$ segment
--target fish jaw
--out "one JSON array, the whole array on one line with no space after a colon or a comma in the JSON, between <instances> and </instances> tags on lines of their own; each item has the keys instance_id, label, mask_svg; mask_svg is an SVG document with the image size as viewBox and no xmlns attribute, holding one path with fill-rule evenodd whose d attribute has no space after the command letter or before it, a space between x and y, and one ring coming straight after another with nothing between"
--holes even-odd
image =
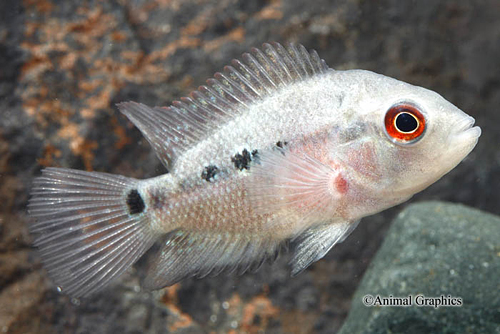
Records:
<instances>
[{"instance_id":1,"label":"fish jaw","mask_svg":"<svg viewBox=\"0 0 500 334\"><path fill-rule=\"evenodd\" d=\"M456 130L454 134L450 136L448 148L453 151L449 154L450 158L448 159L449 163L449 170L453 169L457 165L474 149L477 144L482 132L480 127L474 126L475 122L475 119L467 115L463 120L457 122L456 127L455 125Z\"/></svg>"}]
</instances>

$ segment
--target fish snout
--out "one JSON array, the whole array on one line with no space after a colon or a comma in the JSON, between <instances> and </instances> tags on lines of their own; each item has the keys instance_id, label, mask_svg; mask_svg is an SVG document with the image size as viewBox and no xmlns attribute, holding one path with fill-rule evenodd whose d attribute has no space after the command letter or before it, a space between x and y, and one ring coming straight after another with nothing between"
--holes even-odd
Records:
<instances>
[{"instance_id":1,"label":"fish snout","mask_svg":"<svg viewBox=\"0 0 500 334\"><path fill-rule=\"evenodd\" d=\"M464 142L464 144L471 141L477 141L481 133L481 128L477 126L474 126L476 120L472 117L468 116L460 121L459 121L455 127L456 131L456 136L458 136L460 140Z\"/></svg>"}]
</instances>

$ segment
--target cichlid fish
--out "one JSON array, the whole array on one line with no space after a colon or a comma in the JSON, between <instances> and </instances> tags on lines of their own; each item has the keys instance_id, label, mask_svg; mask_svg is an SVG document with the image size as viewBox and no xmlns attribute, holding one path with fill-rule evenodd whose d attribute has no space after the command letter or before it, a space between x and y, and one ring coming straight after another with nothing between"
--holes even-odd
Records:
<instances>
[{"instance_id":1,"label":"cichlid fish","mask_svg":"<svg viewBox=\"0 0 500 334\"><path fill-rule=\"evenodd\" d=\"M288 240L295 240L297 246L290 263L293 276L320 259L336 244L344 240L364 216L370 215L405 201L437 180L457 165L475 146L481 133L474 120L435 92L364 70L337 71L330 69L317 53L292 44L286 48L276 42L242 55L243 61L235 60L196 91L167 107L151 107L135 102L119 103L118 107L141 131L170 173L143 181L111 174L47 167L34 182L28 211L35 221L30 227L45 267L60 290L72 296L81 297L97 291L124 272L156 242L160 242L160 249L150 264L143 285L149 289L157 289L174 284L186 277L215 275L224 270L242 272L258 268L265 259L274 259L281 245Z\"/></svg>"}]
</instances>

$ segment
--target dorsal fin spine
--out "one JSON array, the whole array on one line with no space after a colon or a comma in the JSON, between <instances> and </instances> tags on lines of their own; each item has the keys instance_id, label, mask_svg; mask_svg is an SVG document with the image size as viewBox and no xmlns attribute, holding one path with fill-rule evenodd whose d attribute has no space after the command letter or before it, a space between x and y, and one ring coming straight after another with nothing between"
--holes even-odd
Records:
<instances>
[{"instance_id":1,"label":"dorsal fin spine","mask_svg":"<svg viewBox=\"0 0 500 334\"><path fill-rule=\"evenodd\" d=\"M252 101L256 98L250 93L254 91L253 90L252 88L245 84L245 82L241 81L241 78L234 75L232 74L236 74L234 72L230 72L228 68L227 67L224 69L224 73L221 73L221 76L223 76L227 82L232 83L236 88L244 99L246 101Z\"/></svg>"},{"instance_id":2,"label":"dorsal fin spine","mask_svg":"<svg viewBox=\"0 0 500 334\"><path fill-rule=\"evenodd\" d=\"M263 47L263 51L266 56L276 69L277 74L280 76L284 84L284 85L288 85L294 81L292 74L289 72L293 69L287 65L285 58L280 56L277 49L270 44L265 44Z\"/></svg>"},{"instance_id":3,"label":"dorsal fin spine","mask_svg":"<svg viewBox=\"0 0 500 334\"><path fill-rule=\"evenodd\" d=\"M305 48L301 44L299 47L300 54L301 53L302 58L306 63L306 67L305 65L306 71L309 69L313 72L311 73L306 73L310 76L317 74L317 72L311 61L310 56L310 55Z\"/></svg>"},{"instance_id":4,"label":"dorsal fin spine","mask_svg":"<svg viewBox=\"0 0 500 334\"><path fill-rule=\"evenodd\" d=\"M239 104L243 105L244 107L248 107L244 100L241 99L234 91L234 87L228 82L224 80L225 79L220 76L222 75L218 72L215 76L215 80L214 78L213 81L225 94L224 95L228 96L232 99L233 99ZM219 80L222 78L223 80Z\"/></svg>"},{"instance_id":5,"label":"dorsal fin spine","mask_svg":"<svg viewBox=\"0 0 500 334\"><path fill-rule=\"evenodd\" d=\"M194 113L189 110L186 108L186 104L182 101L174 101L171 107L170 107L172 111L175 111L180 113L187 119L191 120L193 124L194 125L199 127L202 132L207 130L206 125L207 118L203 117L203 115Z\"/></svg>"},{"instance_id":6,"label":"dorsal fin spine","mask_svg":"<svg viewBox=\"0 0 500 334\"><path fill-rule=\"evenodd\" d=\"M290 55L290 54L281 44L277 43L273 43L273 45L269 48L274 48L278 54L282 57L286 65L286 66L289 70L288 72L292 82L294 79L292 73L294 72L298 74L301 78L299 69L296 65L296 62L294 61Z\"/></svg>"},{"instance_id":7,"label":"dorsal fin spine","mask_svg":"<svg viewBox=\"0 0 500 334\"><path fill-rule=\"evenodd\" d=\"M328 69L325 62L321 60L319 56L316 51L312 50L310 54L311 54L311 58L315 63L317 69L322 72Z\"/></svg>"},{"instance_id":8,"label":"dorsal fin spine","mask_svg":"<svg viewBox=\"0 0 500 334\"><path fill-rule=\"evenodd\" d=\"M210 101L209 102L215 110L217 110L222 114L230 114L230 113L233 109L231 105L231 102L226 99L210 86L201 86L199 89L208 97ZM223 107L220 106L223 105Z\"/></svg>"},{"instance_id":9,"label":"dorsal fin spine","mask_svg":"<svg viewBox=\"0 0 500 334\"><path fill-rule=\"evenodd\" d=\"M249 81L232 66L225 66L224 71L228 73L235 81L239 80L244 87L248 87L254 94L256 96L251 96L248 92L247 94L249 95L249 99L256 98L260 96L259 92L253 86Z\"/></svg>"},{"instance_id":10,"label":"dorsal fin spine","mask_svg":"<svg viewBox=\"0 0 500 334\"><path fill-rule=\"evenodd\" d=\"M213 119L223 120L227 116L227 112L217 105L212 103L201 91L196 91L191 94L191 98L190 102L196 107L198 112L202 112L207 115L213 115Z\"/></svg>"},{"instance_id":11,"label":"dorsal fin spine","mask_svg":"<svg viewBox=\"0 0 500 334\"><path fill-rule=\"evenodd\" d=\"M301 66L302 74L303 78L311 75L307 68L307 64L305 60L303 57L300 47L298 48L297 46L293 45L292 47L294 51L295 57L297 61Z\"/></svg>"},{"instance_id":12,"label":"dorsal fin spine","mask_svg":"<svg viewBox=\"0 0 500 334\"><path fill-rule=\"evenodd\" d=\"M255 73L260 80L271 85L273 87L268 88L264 83L264 88L265 86L270 94L272 90L273 90L277 89L277 85L273 82L272 78L266 73L264 68L258 62L256 58L249 53L245 53L242 57L245 62L252 68Z\"/></svg>"},{"instance_id":13,"label":"dorsal fin spine","mask_svg":"<svg viewBox=\"0 0 500 334\"><path fill-rule=\"evenodd\" d=\"M199 114L204 120L205 124L209 124L212 122L221 120L220 110L217 110L220 112L215 112L215 110L211 113L207 110L199 105L195 98L194 100L190 95L189 97L185 97L181 98L183 105L184 108L192 114L195 115Z\"/></svg>"},{"instance_id":14,"label":"dorsal fin spine","mask_svg":"<svg viewBox=\"0 0 500 334\"><path fill-rule=\"evenodd\" d=\"M221 107L214 103L213 103L212 99L199 89L199 90L195 91L191 94L192 100L192 102L196 104L204 113L209 114L214 112L218 115L224 115L225 117L226 112ZM223 101L218 100L219 104Z\"/></svg>"},{"instance_id":15,"label":"dorsal fin spine","mask_svg":"<svg viewBox=\"0 0 500 334\"><path fill-rule=\"evenodd\" d=\"M236 59L232 61L233 66L241 71L245 76L248 80L252 80L254 82L250 84L258 90L259 87L263 89L264 92L257 94L261 97L266 95L270 93L270 92L269 88L262 84L259 80L257 76L252 72L250 68L237 59Z\"/></svg>"},{"instance_id":16,"label":"dorsal fin spine","mask_svg":"<svg viewBox=\"0 0 500 334\"><path fill-rule=\"evenodd\" d=\"M292 50L295 57L295 59L300 66L300 70L301 78L307 77L309 76L309 72L307 72L306 65L304 62L304 58L303 60L302 57L300 50L294 45L290 45L291 50Z\"/></svg>"},{"instance_id":17,"label":"dorsal fin spine","mask_svg":"<svg viewBox=\"0 0 500 334\"><path fill-rule=\"evenodd\" d=\"M222 73L216 73L216 78L224 84L228 89L232 89L233 90L233 94L237 95L239 99L244 106L248 108L247 101L251 101L253 100L245 91L240 88L240 86L237 81L234 80L228 77L226 74Z\"/></svg>"},{"instance_id":18,"label":"dorsal fin spine","mask_svg":"<svg viewBox=\"0 0 500 334\"><path fill-rule=\"evenodd\" d=\"M271 62L280 67L282 71L282 75L281 75L283 83L286 84L293 81L293 79L290 73L286 63L282 60L281 60L279 55L275 49L270 45L270 44L266 43L262 46L265 53L266 51L267 56L271 61Z\"/></svg>"},{"instance_id":19,"label":"dorsal fin spine","mask_svg":"<svg viewBox=\"0 0 500 334\"><path fill-rule=\"evenodd\" d=\"M259 63L265 66L262 66L265 72L269 74L269 76L274 83L276 87L283 86L286 84L283 80L283 79L278 73L275 68L275 66L273 66L268 58L260 49L254 48L252 53Z\"/></svg>"},{"instance_id":20,"label":"dorsal fin spine","mask_svg":"<svg viewBox=\"0 0 500 334\"><path fill-rule=\"evenodd\" d=\"M170 111L177 114L183 121L191 125L191 127L196 134L201 135L206 132L207 128L206 129L205 122L199 117L195 118L194 115L188 112L183 108L182 109L182 104L179 100L170 107Z\"/></svg>"},{"instance_id":21,"label":"dorsal fin spine","mask_svg":"<svg viewBox=\"0 0 500 334\"><path fill-rule=\"evenodd\" d=\"M203 133L206 129L201 122L196 120L192 117L182 109L177 108L176 106L172 105L169 111L177 114L179 118L184 121L183 122L184 124L188 124L190 129L194 132L198 134L199 134Z\"/></svg>"},{"instance_id":22,"label":"dorsal fin spine","mask_svg":"<svg viewBox=\"0 0 500 334\"><path fill-rule=\"evenodd\" d=\"M173 138L178 140L178 138L183 138L192 139L192 135L191 132L186 131L182 129L179 129L177 125L176 127L168 117L165 117L165 113L164 113L159 109L161 108L154 108L156 119L149 117L149 121L152 123L156 122L161 121L168 127L168 131L167 131L171 136Z\"/></svg>"},{"instance_id":23,"label":"dorsal fin spine","mask_svg":"<svg viewBox=\"0 0 500 334\"><path fill-rule=\"evenodd\" d=\"M228 102L226 103L228 106L230 111L235 109L231 106L237 105L241 103L230 91L228 91L220 81L214 78L212 78L207 80L207 82L212 89L220 96L218 97Z\"/></svg>"}]
</instances>

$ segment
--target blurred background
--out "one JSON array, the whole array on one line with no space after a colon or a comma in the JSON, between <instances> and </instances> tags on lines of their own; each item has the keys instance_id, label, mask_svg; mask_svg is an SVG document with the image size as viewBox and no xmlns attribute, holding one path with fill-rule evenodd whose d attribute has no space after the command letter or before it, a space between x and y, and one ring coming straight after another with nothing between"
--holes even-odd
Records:
<instances>
[{"instance_id":1,"label":"blurred background","mask_svg":"<svg viewBox=\"0 0 500 334\"><path fill-rule=\"evenodd\" d=\"M1 0L0 9L0 331L12 333L198 333L202 332L295 333L331 333L337 331L347 316L353 294L371 260L381 243L393 217L408 203L365 219L349 238L295 279L289 278L288 255L284 255L273 266L265 265L256 274L188 280L169 288L152 293L139 289L142 261L110 288L88 299L74 300L57 293L30 244L26 206L30 184L44 166L57 166L114 173L139 178L148 178L165 172L146 141L114 105L120 101L133 100L152 105L166 105L195 89L232 59L267 41L296 42L316 50L329 66L339 69L363 68L435 90L474 118L484 132L475 150L453 171L428 189L414 197L410 202L436 199L464 204L499 215L500 155L500 4L499 0L463 1L440 0L418 1L385 0L381 1L345 0L288 1L282 0L113 0L109 1L43 0Z\"/></svg>"}]
</instances>

